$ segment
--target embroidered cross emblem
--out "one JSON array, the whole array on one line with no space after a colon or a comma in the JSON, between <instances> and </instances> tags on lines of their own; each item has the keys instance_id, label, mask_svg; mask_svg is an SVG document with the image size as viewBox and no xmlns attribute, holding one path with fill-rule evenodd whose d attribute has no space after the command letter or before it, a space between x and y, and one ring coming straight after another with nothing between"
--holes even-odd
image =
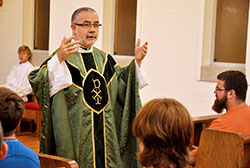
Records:
<instances>
[{"instance_id":1,"label":"embroidered cross emblem","mask_svg":"<svg viewBox=\"0 0 250 168\"><path fill-rule=\"evenodd\" d=\"M101 85L101 81L100 83L99 79L95 79L94 81L92 78L93 84L94 82L94 87L92 91L90 92L92 93L96 94L95 95L91 97L95 100L95 103L96 105L101 104L100 102L102 98L102 96L100 96L101 91L100 87Z\"/></svg>"}]
</instances>

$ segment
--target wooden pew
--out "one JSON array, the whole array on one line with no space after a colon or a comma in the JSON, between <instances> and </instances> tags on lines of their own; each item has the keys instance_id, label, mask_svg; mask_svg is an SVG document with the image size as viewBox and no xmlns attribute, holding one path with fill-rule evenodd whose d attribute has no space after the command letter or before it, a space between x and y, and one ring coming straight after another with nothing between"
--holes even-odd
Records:
<instances>
[{"instance_id":1,"label":"wooden pew","mask_svg":"<svg viewBox=\"0 0 250 168\"><path fill-rule=\"evenodd\" d=\"M196 117L191 118L193 119L194 127L194 136L191 143L192 145L199 146L199 143L202 130L203 130L215 119L219 118L221 115L222 114L218 114L214 115L211 115Z\"/></svg>"},{"instance_id":2,"label":"wooden pew","mask_svg":"<svg viewBox=\"0 0 250 168\"><path fill-rule=\"evenodd\" d=\"M206 129L202 131L200 142L200 143L197 155L196 163L195 168L249 168L250 166L250 137L245 137L240 134L218 130Z\"/></svg>"},{"instance_id":3,"label":"wooden pew","mask_svg":"<svg viewBox=\"0 0 250 168\"><path fill-rule=\"evenodd\" d=\"M22 119L30 120L30 131L22 132L21 131L21 121L17 128L16 133L17 136L28 134L32 134L32 120L35 120L36 122L36 134L40 139L41 130L42 112L38 104L34 95L30 94L28 96L27 94L28 100L29 101L24 103L25 107L22 117Z\"/></svg>"},{"instance_id":4,"label":"wooden pew","mask_svg":"<svg viewBox=\"0 0 250 168\"><path fill-rule=\"evenodd\" d=\"M79 167L76 161L69 159L56 156L45 154L39 153L38 155L39 157L41 168L79 168Z\"/></svg>"},{"instance_id":5,"label":"wooden pew","mask_svg":"<svg viewBox=\"0 0 250 168\"><path fill-rule=\"evenodd\" d=\"M27 102L25 103L25 107L22 117L22 119L35 120L36 122L36 134L40 139L41 129L42 113L42 112L37 102ZM32 134L32 130L29 132L21 132L21 122L17 128L16 135L18 136L26 134Z\"/></svg>"}]
</instances>

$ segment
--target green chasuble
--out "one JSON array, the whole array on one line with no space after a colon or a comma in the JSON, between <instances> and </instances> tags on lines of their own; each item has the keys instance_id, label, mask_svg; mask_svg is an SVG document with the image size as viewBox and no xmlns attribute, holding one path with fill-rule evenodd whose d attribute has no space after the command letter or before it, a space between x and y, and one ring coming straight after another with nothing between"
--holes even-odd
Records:
<instances>
[{"instance_id":1,"label":"green chasuble","mask_svg":"<svg viewBox=\"0 0 250 168\"><path fill-rule=\"evenodd\" d=\"M136 159L136 154L138 147L136 140L132 132L132 122L141 105L138 89L138 83L134 59L126 68L121 68L110 55L105 53L97 48L93 48L93 53L75 53L69 56L66 63L72 76L73 85L61 90L51 97L50 96L47 62L51 57L44 62L38 69L30 73L29 80L31 84L37 100L43 112L42 128L40 148L41 152L49 154L56 155L76 160L81 168L135 168L140 166Z\"/></svg>"}]
</instances>

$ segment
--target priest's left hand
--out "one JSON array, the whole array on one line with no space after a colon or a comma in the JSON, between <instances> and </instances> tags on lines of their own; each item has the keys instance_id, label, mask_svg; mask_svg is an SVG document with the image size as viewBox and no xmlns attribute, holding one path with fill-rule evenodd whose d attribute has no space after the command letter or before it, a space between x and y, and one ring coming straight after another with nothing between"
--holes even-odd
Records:
<instances>
[{"instance_id":1,"label":"priest's left hand","mask_svg":"<svg viewBox=\"0 0 250 168\"><path fill-rule=\"evenodd\" d=\"M138 39L134 50L135 57L135 61L136 61L139 67L140 67L142 61L146 55L147 53L148 46L148 42L146 42L141 46L140 47L141 39Z\"/></svg>"}]
</instances>

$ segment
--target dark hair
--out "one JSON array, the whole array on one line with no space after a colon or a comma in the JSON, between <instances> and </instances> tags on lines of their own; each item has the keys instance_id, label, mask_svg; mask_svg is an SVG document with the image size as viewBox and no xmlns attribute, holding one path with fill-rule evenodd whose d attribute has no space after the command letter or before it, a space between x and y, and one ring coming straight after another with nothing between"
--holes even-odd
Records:
<instances>
[{"instance_id":1,"label":"dark hair","mask_svg":"<svg viewBox=\"0 0 250 168\"><path fill-rule=\"evenodd\" d=\"M18 53L21 51L25 51L30 55L29 60L31 59L32 55L31 51L29 47L25 45L23 45L18 48Z\"/></svg>"},{"instance_id":2,"label":"dark hair","mask_svg":"<svg viewBox=\"0 0 250 168\"><path fill-rule=\"evenodd\" d=\"M246 97L246 95L248 87L247 80L245 74L239 71L229 70L231 71L227 71L220 73L217 77L217 79L220 80L224 81L224 86L226 90L234 90L236 94L238 100L240 100L245 101Z\"/></svg>"},{"instance_id":3,"label":"dark hair","mask_svg":"<svg viewBox=\"0 0 250 168\"><path fill-rule=\"evenodd\" d=\"M0 122L0 152L1 150L1 149L3 141L3 133L1 121Z\"/></svg>"},{"instance_id":4,"label":"dark hair","mask_svg":"<svg viewBox=\"0 0 250 168\"><path fill-rule=\"evenodd\" d=\"M24 109L24 103L21 97L19 96L13 91L9 89L2 87L0 87L0 120L2 123L3 130L4 134L4 136L8 136L14 134L19 123L22 117L22 116Z\"/></svg>"},{"instance_id":5,"label":"dark hair","mask_svg":"<svg viewBox=\"0 0 250 168\"><path fill-rule=\"evenodd\" d=\"M162 167L167 168L173 166L176 168L182 168L186 166L188 162L188 147L190 144L191 138L193 134L193 123L190 115L185 107L175 99L170 99L165 98L161 99L155 99L150 101L144 105L135 119L133 125L133 130L134 134L139 140L139 142L143 144L144 149L138 153L138 159L142 166L146 167L151 166L155 168Z\"/></svg>"},{"instance_id":6,"label":"dark hair","mask_svg":"<svg viewBox=\"0 0 250 168\"><path fill-rule=\"evenodd\" d=\"M80 8L74 11L71 18L71 23L75 23L74 22L78 14L84 11L87 12L93 12L97 14L97 12L93 9L89 7L83 7L81 8Z\"/></svg>"}]
</instances>

